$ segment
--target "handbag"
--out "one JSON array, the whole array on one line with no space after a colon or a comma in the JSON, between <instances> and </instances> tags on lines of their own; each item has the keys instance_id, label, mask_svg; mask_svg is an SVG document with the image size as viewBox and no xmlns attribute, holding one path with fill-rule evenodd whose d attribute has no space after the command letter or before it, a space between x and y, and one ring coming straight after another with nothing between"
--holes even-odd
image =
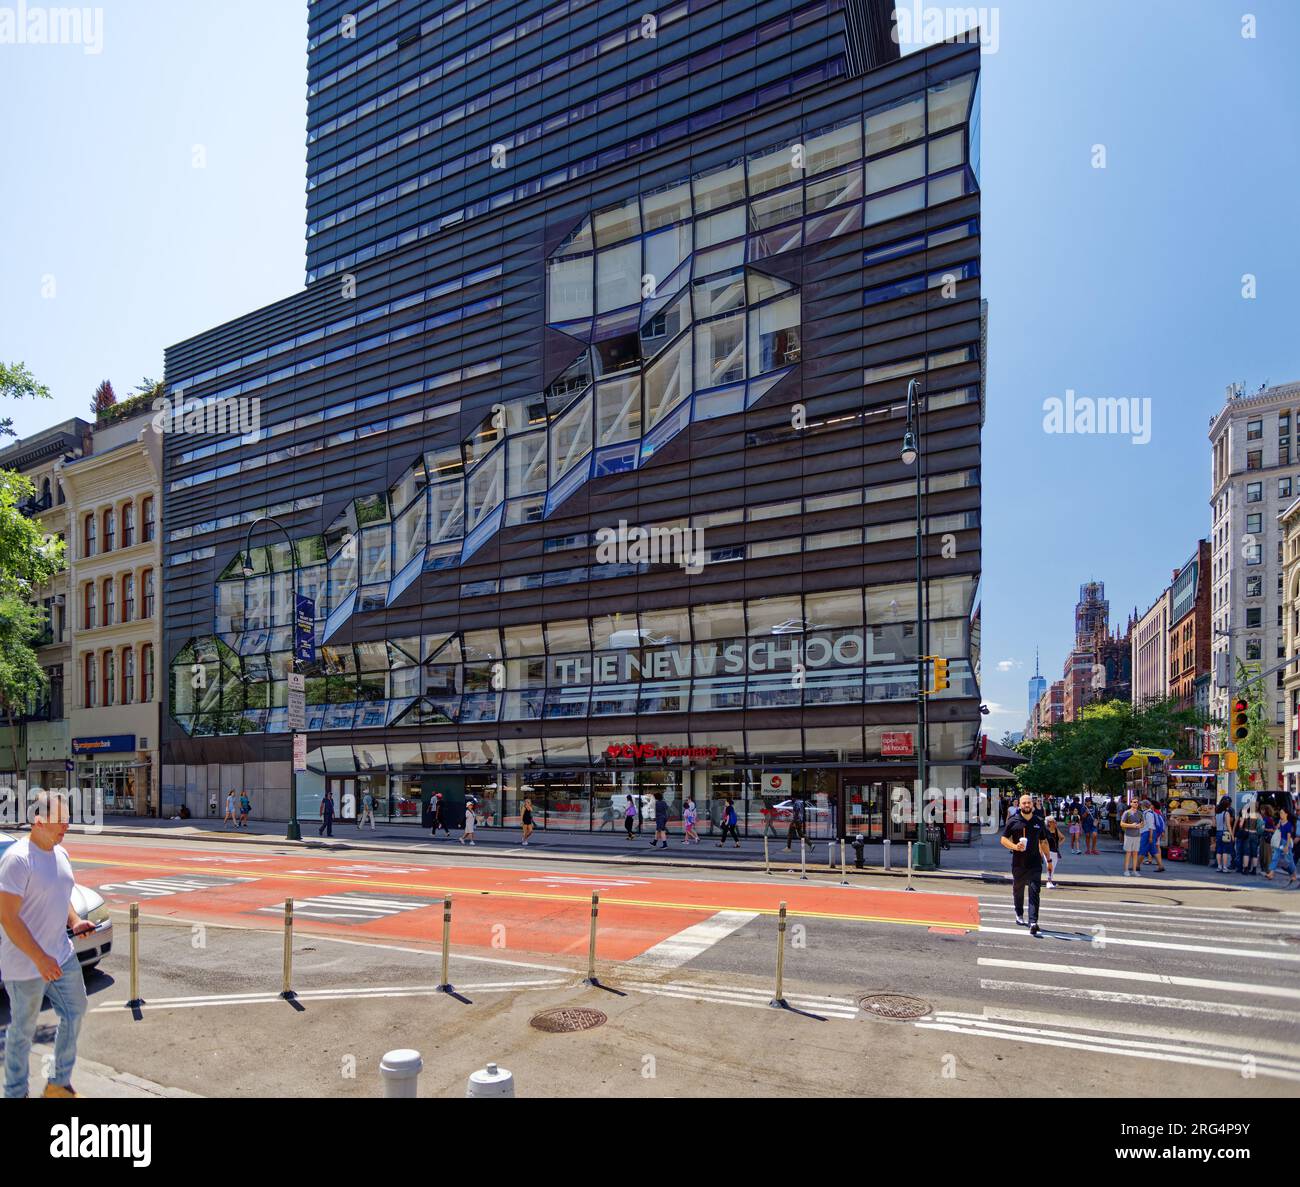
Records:
<instances>
[{"instance_id":1,"label":"handbag","mask_svg":"<svg viewBox=\"0 0 1300 1187\"><path fill-rule=\"evenodd\" d=\"M1270 845L1275 850L1280 850L1282 846L1282 836L1280 828L1274 830L1270 839Z\"/></svg>"}]
</instances>

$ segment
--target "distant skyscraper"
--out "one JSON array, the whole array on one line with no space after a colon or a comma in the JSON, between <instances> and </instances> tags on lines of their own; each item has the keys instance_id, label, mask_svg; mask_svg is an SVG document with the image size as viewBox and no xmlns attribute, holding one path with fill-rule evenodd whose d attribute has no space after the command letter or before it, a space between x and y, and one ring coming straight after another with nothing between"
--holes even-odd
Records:
<instances>
[{"instance_id":1,"label":"distant skyscraper","mask_svg":"<svg viewBox=\"0 0 1300 1187\"><path fill-rule=\"evenodd\" d=\"M1047 685L1046 679L1041 676L1038 651L1036 647L1035 673L1028 681L1028 714L1032 717L1036 706L1046 689Z\"/></svg>"}]
</instances>

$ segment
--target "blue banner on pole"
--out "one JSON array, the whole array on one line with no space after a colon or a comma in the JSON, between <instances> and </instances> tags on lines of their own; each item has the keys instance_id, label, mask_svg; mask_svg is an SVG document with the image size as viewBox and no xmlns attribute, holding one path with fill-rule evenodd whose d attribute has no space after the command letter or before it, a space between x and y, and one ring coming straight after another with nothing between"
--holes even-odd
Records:
<instances>
[{"instance_id":1,"label":"blue banner on pole","mask_svg":"<svg viewBox=\"0 0 1300 1187\"><path fill-rule=\"evenodd\" d=\"M294 652L296 660L303 664L314 664L316 659L314 630L315 616L315 606L314 599L301 595L296 595L295 632Z\"/></svg>"}]
</instances>

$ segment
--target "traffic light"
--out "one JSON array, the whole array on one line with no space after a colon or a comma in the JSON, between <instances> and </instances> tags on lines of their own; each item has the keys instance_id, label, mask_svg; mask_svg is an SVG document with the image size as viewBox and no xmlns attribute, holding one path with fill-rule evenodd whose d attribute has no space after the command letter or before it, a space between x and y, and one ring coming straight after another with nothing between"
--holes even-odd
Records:
<instances>
[{"instance_id":1,"label":"traffic light","mask_svg":"<svg viewBox=\"0 0 1300 1187\"><path fill-rule=\"evenodd\" d=\"M1230 732L1231 739L1239 742L1246 739L1249 731L1247 716L1248 712L1248 702L1243 698L1235 698L1232 708Z\"/></svg>"},{"instance_id":2,"label":"traffic light","mask_svg":"<svg viewBox=\"0 0 1300 1187\"><path fill-rule=\"evenodd\" d=\"M931 657L933 664L932 692L940 692L949 688L949 659L941 657Z\"/></svg>"}]
</instances>

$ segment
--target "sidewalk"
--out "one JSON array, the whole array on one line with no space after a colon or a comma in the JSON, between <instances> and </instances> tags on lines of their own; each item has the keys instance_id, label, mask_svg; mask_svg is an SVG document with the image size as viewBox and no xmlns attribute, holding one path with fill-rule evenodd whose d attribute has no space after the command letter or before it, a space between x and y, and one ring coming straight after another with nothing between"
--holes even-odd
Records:
<instances>
[{"instance_id":1,"label":"sidewalk","mask_svg":"<svg viewBox=\"0 0 1300 1187\"><path fill-rule=\"evenodd\" d=\"M668 850L650 848L648 832L629 843L621 833L535 832L528 848L521 845L518 831L479 827L474 853L483 856L530 860L538 856L551 860L697 868L754 869L764 863L762 838L745 838L739 851L730 844L724 850L705 834L698 846L683 846L679 836L670 835ZM1139 877L1122 877L1123 855L1119 842L1103 836L1096 857L1064 852L1058 870L1058 885L1160 885L1184 889L1283 890L1285 883L1271 883L1260 877L1218 873L1215 867L1167 861L1163 874L1147 866ZM287 846L284 822L251 821L246 829L223 828L220 820L210 818L170 821L128 817L108 817L100 833L107 836ZM410 825L360 830L354 825L335 823L333 839L318 837L318 821L304 819L302 848L327 852L464 853L458 834L433 839L428 832ZM954 845L941 853L941 869L914 873L916 879L1009 882L1009 856L998 843L998 833L987 833L969 846ZM906 878L907 845L891 845L891 871L883 870L883 845L867 844L865 874ZM840 842L811 841L806 854L808 871L828 868L828 858L839 868ZM767 840L772 866L783 870L799 867L799 846L787 853L783 837ZM854 849L845 848L850 872L854 872Z\"/></svg>"},{"instance_id":2,"label":"sidewalk","mask_svg":"<svg viewBox=\"0 0 1300 1187\"><path fill-rule=\"evenodd\" d=\"M176 1088L168 1088L129 1073L119 1072L109 1066L78 1057L72 1076L72 1084L79 1097L99 1099L182 1098L199 1099L199 1094ZM53 1044L35 1043L31 1052L29 1088L30 1094L39 1098L45 1089L44 1061L48 1055L52 1058Z\"/></svg>"}]
</instances>

